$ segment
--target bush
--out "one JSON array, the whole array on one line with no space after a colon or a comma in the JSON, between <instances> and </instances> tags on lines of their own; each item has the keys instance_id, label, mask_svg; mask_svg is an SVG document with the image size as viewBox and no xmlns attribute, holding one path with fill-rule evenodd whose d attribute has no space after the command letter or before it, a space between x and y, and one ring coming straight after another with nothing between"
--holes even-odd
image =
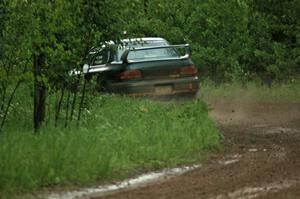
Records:
<instances>
[{"instance_id":1,"label":"bush","mask_svg":"<svg viewBox=\"0 0 300 199\"><path fill-rule=\"evenodd\" d=\"M171 166L183 163L192 162L201 159L199 152L218 146L219 136L214 123L209 119L207 106L201 101L191 102L184 104L154 102L146 99L135 99L126 97L105 95L93 98L84 114L84 124L79 128L73 127L65 128L55 128L49 125L44 127L37 136L17 128L3 133L0 137L0 193L20 191L28 191L45 186L62 185L80 185L122 178L134 173L137 168L145 170Z\"/></svg>"}]
</instances>

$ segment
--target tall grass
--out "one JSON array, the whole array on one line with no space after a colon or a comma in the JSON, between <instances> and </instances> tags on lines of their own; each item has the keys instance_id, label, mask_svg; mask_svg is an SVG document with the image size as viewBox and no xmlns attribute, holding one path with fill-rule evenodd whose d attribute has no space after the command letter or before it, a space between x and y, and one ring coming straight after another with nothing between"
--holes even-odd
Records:
<instances>
[{"instance_id":1,"label":"tall grass","mask_svg":"<svg viewBox=\"0 0 300 199\"><path fill-rule=\"evenodd\" d=\"M205 99L220 99L224 100L245 101L272 101L277 102L281 101L294 102L300 102L300 79L292 82L286 83L274 83L271 88L260 84L256 82L248 82L247 84L243 85L237 82L217 85L209 81L204 81L201 85L201 92Z\"/></svg>"},{"instance_id":2,"label":"tall grass","mask_svg":"<svg viewBox=\"0 0 300 199\"><path fill-rule=\"evenodd\" d=\"M179 105L174 103L161 103L143 99L136 99L118 96L105 95L92 98L88 109L85 113L83 123L80 127L56 128L50 123L43 127L39 135L34 135L28 130L23 131L16 121L15 128L11 128L0 135L0 195L4 196L10 193L20 193L47 186L62 185L75 185L79 186L97 182L99 183L114 179L120 179L133 174L137 168L146 170L176 165L183 163L192 162L201 158L200 151L218 146L219 137L215 125L208 117L207 107L201 100Z\"/></svg>"}]
</instances>

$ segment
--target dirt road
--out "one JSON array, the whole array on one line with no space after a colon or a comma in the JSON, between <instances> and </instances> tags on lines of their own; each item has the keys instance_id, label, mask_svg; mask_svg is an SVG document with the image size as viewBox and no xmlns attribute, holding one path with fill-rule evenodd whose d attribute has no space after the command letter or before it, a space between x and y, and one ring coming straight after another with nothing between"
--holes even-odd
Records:
<instances>
[{"instance_id":1,"label":"dirt road","mask_svg":"<svg viewBox=\"0 0 300 199\"><path fill-rule=\"evenodd\" d=\"M177 199L245 199L259 198L282 199L300 199L300 103L287 103L223 102L209 101L213 109L211 116L218 122L220 130L224 138L222 143L225 149L221 152L213 154L203 163L202 167L171 179L142 187L123 191L101 197L91 197L94 199L114 199L118 198L143 199L164 199L168 198Z\"/></svg>"}]
</instances>

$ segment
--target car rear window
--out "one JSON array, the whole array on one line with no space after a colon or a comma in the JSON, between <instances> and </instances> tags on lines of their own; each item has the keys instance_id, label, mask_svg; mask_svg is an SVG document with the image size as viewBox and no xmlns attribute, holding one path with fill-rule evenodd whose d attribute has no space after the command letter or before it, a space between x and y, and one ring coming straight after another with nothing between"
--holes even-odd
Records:
<instances>
[{"instance_id":1,"label":"car rear window","mask_svg":"<svg viewBox=\"0 0 300 199\"><path fill-rule=\"evenodd\" d=\"M133 52L129 53L128 58L130 60L139 60L154 59L167 58L174 57L178 57L178 55L175 49L171 48L162 48L158 49L148 49L136 51L131 51ZM165 46L169 44L166 41L162 40L152 40L150 41L131 41L126 43L118 48L118 59L119 61L121 57L125 50L129 48L151 47L158 46Z\"/></svg>"},{"instance_id":2,"label":"car rear window","mask_svg":"<svg viewBox=\"0 0 300 199\"><path fill-rule=\"evenodd\" d=\"M128 55L127 59L130 60L140 60L155 59L170 58L179 57L175 50L176 49L170 48L162 48L158 49L148 49L136 51L131 51Z\"/></svg>"}]
</instances>

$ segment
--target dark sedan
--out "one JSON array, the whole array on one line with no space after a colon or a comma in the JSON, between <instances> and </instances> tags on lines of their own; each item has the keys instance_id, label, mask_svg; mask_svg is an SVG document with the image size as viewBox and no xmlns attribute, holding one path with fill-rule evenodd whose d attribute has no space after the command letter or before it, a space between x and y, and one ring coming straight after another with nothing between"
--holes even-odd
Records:
<instances>
[{"instance_id":1,"label":"dark sedan","mask_svg":"<svg viewBox=\"0 0 300 199\"><path fill-rule=\"evenodd\" d=\"M136 39L127 39L121 40L120 45L110 41L101 47L92 49L86 58L86 63L83 67L83 72L86 78L96 76L97 80L97 86L98 90L103 91L130 95L133 96L159 96L183 94L188 94L194 96L198 95L199 87L199 80L197 74L197 68L192 61L190 55L190 49L188 44L180 45L171 45L165 40L161 38L140 38Z\"/></svg>"}]
</instances>

